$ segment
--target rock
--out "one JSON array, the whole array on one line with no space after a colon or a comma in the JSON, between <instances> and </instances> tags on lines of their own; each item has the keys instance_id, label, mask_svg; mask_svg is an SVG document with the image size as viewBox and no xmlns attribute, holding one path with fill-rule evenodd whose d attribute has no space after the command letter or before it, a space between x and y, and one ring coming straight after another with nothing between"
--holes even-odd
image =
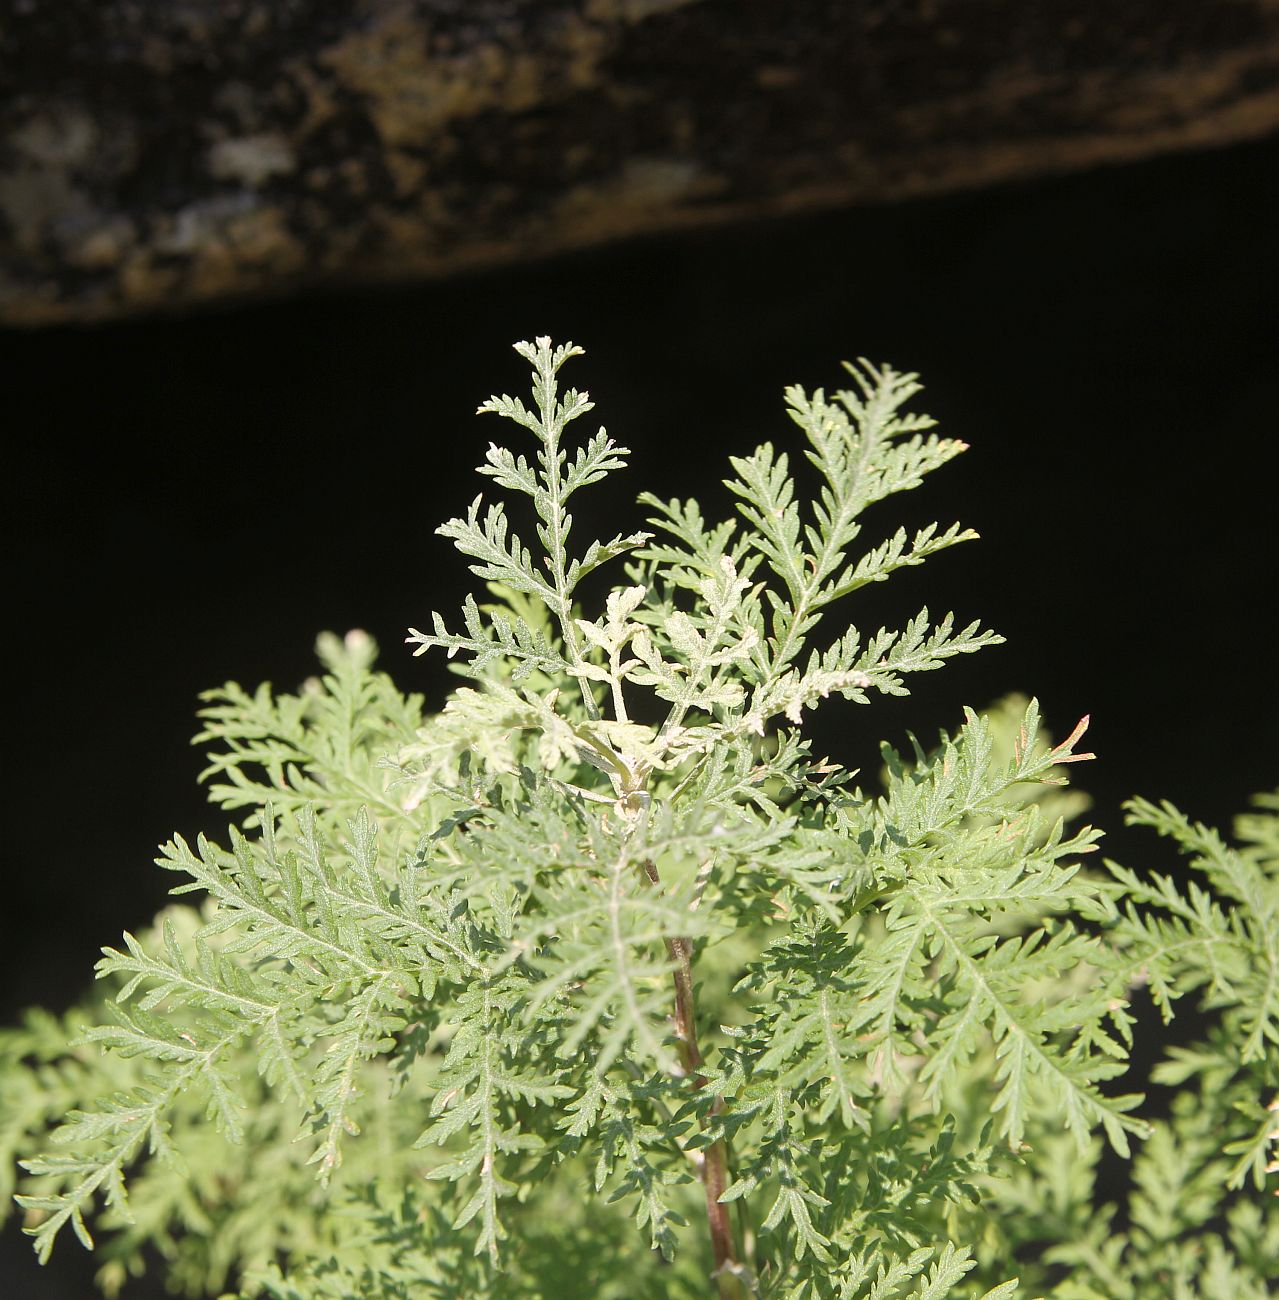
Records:
<instances>
[{"instance_id":1,"label":"rock","mask_svg":"<svg viewBox=\"0 0 1279 1300\"><path fill-rule=\"evenodd\" d=\"M0 316L12 323L84 321L341 283L402 281L554 253L622 237L845 204L885 201L1258 137L1279 127L1279 7L1274 0L1041 0L786 0L273 0L12 0L0 28L6 94L0 109Z\"/></svg>"}]
</instances>

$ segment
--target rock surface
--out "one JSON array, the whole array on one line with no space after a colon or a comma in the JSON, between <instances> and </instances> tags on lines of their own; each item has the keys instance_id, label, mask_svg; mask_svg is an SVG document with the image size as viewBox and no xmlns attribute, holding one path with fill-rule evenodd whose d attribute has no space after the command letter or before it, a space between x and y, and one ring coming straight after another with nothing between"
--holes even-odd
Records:
<instances>
[{"instance_id":1,"label":"rock surface","mask_svg":"<svg viewBox=\"0 0 1279 1300\"><path fill-rule=\"evenodd\" d=\"M91 320L337 283L399 281L549 254L626 236L849 203L883 201L1262 136L1279 127L1279 0L1041 0L493 0L164 0L7 0L0 24L0 318L15 324Z\"/></svg>"}]
</instances>

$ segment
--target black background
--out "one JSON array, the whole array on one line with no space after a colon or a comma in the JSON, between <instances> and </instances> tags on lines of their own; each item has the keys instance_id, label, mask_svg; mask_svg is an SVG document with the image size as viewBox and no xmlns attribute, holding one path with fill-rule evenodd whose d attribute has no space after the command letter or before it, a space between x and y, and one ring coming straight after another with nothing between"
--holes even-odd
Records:
<instances>
[{"instance_id":1,"label":"black background","mask_svg":"<svg viewBox=\"0 0 1279 1300\"><path fill-rule=\"evenodd\" d=\"M1123 827L1119 803L1134 792L1173 799L1196 818L1222 823L1276 778L1276 412L1279 408L1279 150L1270 142L968 195L644 242L393 293L329 296L179 319L0 335L7 413L5 519L9 530L2 1015L34 1002L65 1007L84 985L99 947L150 917L172 882L150 864L160 840L222 826L194 784L200 757L189 746L197 691L229 679L291 688L310 672L316 631L368 628L398 682L438 703L450 680L439 662L411 658L400 640L435 607L452 617L470 579L434 527L486 485L471 472L499 425L473 408L492 391L524 391L525 370L508 345L543 332L588 348L567 377L597 399L596 418L634 452L631 471L594 490L595 507L577 511L582 536L640 527L634 493L696 494L719 515L722 458L766 439L794 441L780 398L785 383L837 386L841 357L864 355L922 373L925 408L973 449L918 492L877 509L867 530L959 518L984 536L850 602L848 616L867 628L909 617L921 603L996 627L1009 643L917 681L917 695L857 711L832 701L819 729L822 745L850 763L873 764L876 740L957 725L965 702L980 707L1010 688L1037 694L1058 736L1088 711L1098 761L1076 770L1112 854L1138 866L1163 860L1163 847ZM10 1225L0 1263L4 1296L89 1297L90 1263L69 1238L41 1274Z\"/></svg>"}]
</instances>

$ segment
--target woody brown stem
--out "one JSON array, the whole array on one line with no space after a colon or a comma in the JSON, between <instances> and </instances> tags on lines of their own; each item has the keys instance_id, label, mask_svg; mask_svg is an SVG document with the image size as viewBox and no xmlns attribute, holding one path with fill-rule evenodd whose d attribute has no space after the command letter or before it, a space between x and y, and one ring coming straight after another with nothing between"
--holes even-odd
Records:
<instances>
[{"instance_id":1,"label":"woody brown stem","mask_svg":"<svg viewBox=\"0 0 1279 1300\"><path fill-rule=\"evenodd\" d=\"M726 1144L721 1138L704 1150L700 1171L705 1193L708 1224L714 1260L714 1276L719 1300L748 1300L748 1290L743 1281L729 1207L719 1201L728 1184L728 1162ZM673 978L675 997L675 1028L682 1067L694 1090L704 1087L707 1081L701 1070L704 1061L697 1039L695 994L692 972L692 944L686 936L664 940L667 952L674 965ZM643 868L650 883L660 889L660 876L654 863L645 860ZM711 1115L721 1114L724 1108L722 1098L716 1097L711 1109Z\"/></svg>"},{"instance_id":2,"label":"woody brown stem","mask_svg":"<svg viewBox=\"0 0 1279 1300\"><path fill-rule=\"evenodd\" d=\"M701 1170L714 1263L714 1276L720 1300L745 1300L748 1293L742 1280L729 1206L721 1203L720 1198L728 1186L727 1155L726 1145L721 1138L704 1150ZM682 1066L693 1087L700 1089L708 1082L701 1072L703 1059L697 1039L695 1002L691 960L693 947L687 938L666 939L667 952L675 964L673 975L675 998L675 1026ZM723 1100L717 1097L710 1109L713 1116L723 1112ZM650 879L657 883L656 868L645 865Z\"/></svg>"}]
</instances>

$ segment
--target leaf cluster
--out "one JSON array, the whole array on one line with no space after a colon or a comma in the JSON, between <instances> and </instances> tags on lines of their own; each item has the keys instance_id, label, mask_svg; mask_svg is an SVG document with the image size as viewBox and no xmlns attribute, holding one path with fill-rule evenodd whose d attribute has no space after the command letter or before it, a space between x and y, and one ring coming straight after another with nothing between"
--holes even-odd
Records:
<instances>
[{"instance_id":1,"label":"leaf cluster","mask_svg":"<svg viewBox=\"0 0 1279 1300\"><path fill-rule=\"evenodd\" d=\"M1013 1294L1025 1246L1052 1229L1046 1267L1072 1270L1061 1296L1166 1294L1147 1262L1187 1231L1206 1238L1228 1192L1229 1245L1186 1255L1185 1278L1249 1286L1272 1225L1253 1197L1270 1168L1279 998L1279 918L1272 805L1246 823L1240 851L1167 809L1134 803L1131 814L1190 847L1201 885L1086 867L1097 833L1066 826L1078 806L1059 793L1087 722L1053 745L1033 700L964 719L930 746L886 747L879 788L812 754L802 726L832 696L857 705L906 693L912 676L997 642L994 633L922 610L898 628L829 627L836 604L975 535L957 524L863 541L866 510L920 482L964 449L910 409L917 379L861 361L837 392L787 390L801 455L764 445L730 461L728 517L711 523L695 501L642 496L649 528L578 545L579 492L622 468L628 453L602 429L570 447L569 428L593 408L559 373L581 350L542 339L516 347L533 371L532 401L501 395L479 409L516 425L532 451L491 444L479 473L514 501L477 499L442 528L488 593L408 634L416 653L442 648L467 680L434 715L376 671L365 635L320 638L324 674L294 695L228 686L206 697L202 733L211 799L238 820L225 840L170 841L157 861L193 901L104 951L87 1028L68 1052L62 1025L40 1015L1 1039L0 1136L25 1167L19 1203L42 1259L66 1226L88 1246L93 1218L110 1230L102 1282L116 1287L155 1245L189 1294L230 1286L243 1296L702 1296L850 1300ZM1221 1023L1205 1048L1167 1058L1155 1083L1192 1089L1154 1129L1120 1085L1133 1036L1132 998L1146 986L1164 1013L1196 993ZM1086 1217L1099 1134L1122 1157L1142 1138L1127 1233ZM990 1206L1015 1193L1025 1212L1000 1236ZM1231 1115L1228 1144L1216 1147L1204 1110Z\"/></svg>"}]
</instances>

